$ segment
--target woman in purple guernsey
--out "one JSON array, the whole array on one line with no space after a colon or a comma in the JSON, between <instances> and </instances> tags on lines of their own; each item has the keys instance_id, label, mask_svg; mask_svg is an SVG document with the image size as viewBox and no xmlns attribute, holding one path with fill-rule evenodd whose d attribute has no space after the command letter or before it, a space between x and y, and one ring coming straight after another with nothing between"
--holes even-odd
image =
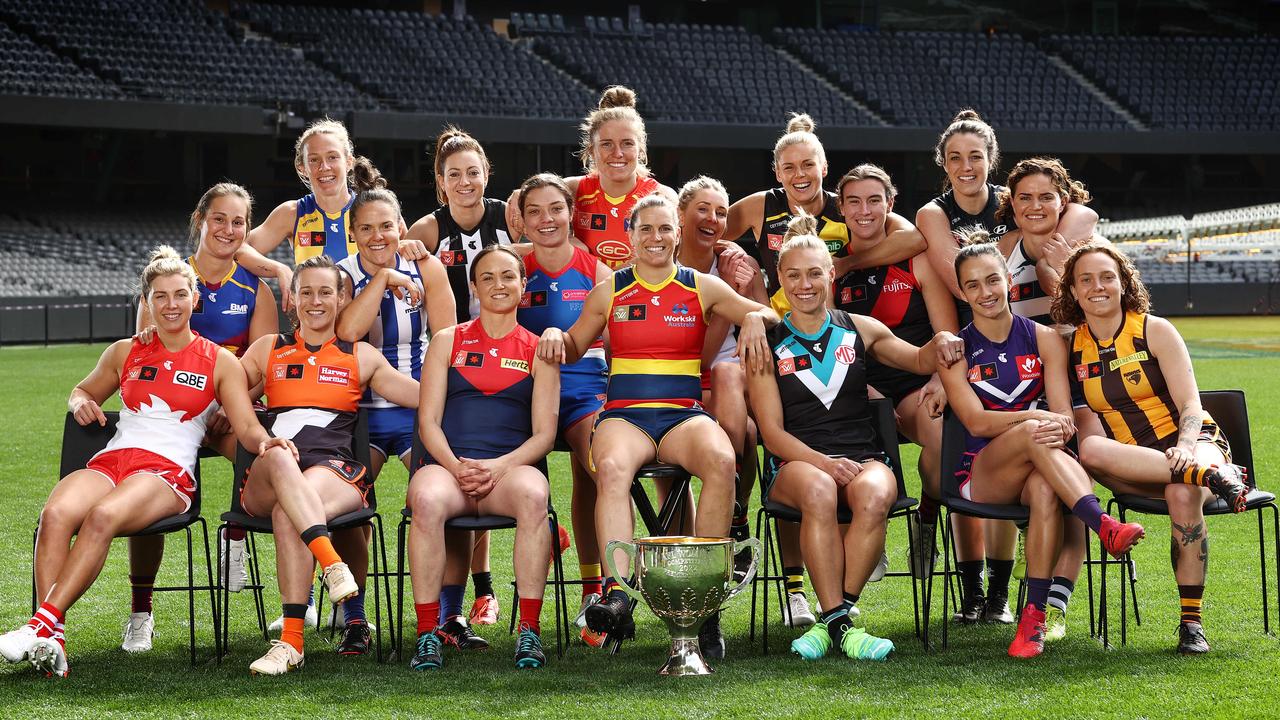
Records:
<instances>
[{"instance_id":1,"label":"woman in purple guernsey","mask_svg":"<svg viewBox=\"0 0 1280 720\"><path fill-rule=\"evenodd\" d=\"M956 280L973 312L973 322L961 330L967 362L939 371L951 406L966 429L966 448L959 468L955 468L962 497L982 503L1027 505L1030 509L1027 548L1028 601L1008 652L1012 657L1033 658L1044 650L1045 608L1051 583L1050 574L1062 537L1061 503L1065 503L1080 520L1100 535L1109 553L1119 558L1143 537L1143 528L1136 523L1122 524L1102 512L1089 478L1066 446L1075 431L1066 372L1067 350L1053 330L1011 313L1008 300L1009 274L1002 254L985 231L972 232L955 259Z\"/></svg>"}]
</instances>

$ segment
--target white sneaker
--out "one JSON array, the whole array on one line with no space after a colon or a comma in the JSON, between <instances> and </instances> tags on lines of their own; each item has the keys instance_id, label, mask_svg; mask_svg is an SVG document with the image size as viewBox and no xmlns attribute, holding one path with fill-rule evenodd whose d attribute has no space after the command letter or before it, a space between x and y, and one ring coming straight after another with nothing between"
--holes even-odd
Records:
<instances>
[{"instance_id":1,"label":"white sneaker","mask_svg":"<svg viewBox=\"0 0 1280 720\"><path fill-rule=\"evenodd\" d=\"M279 640L272 640L272 646L264 655L250 665L250 671L252 675L282 675L300 669L304 664L305 660L304 655L296 650L289 643Z\"/></svg>"},{"instance_id":2,"label":"white sneaker","mask_svg":"<svg viewBox=\"0 0 1280 720\"><path fill-rule=\"evenodd\" d=\"M914 559L911 565L911 571L914 578L919 579L927 577L936 567L936 563L939 556L935 544L935 524L918 523L912 526L910 539L912 546L909 552L909 563Z\"/></svg>"},{"instance_id":3,"label":"white sneaker","mask_svg":"<svg viewBox=\"0 0 1280 720\"><path fill-rule=\"evenodd\" d=\"M889 561L887 553L882 553L882 556L874 569L868 578L867 582L877 582L883 579L889 568Z\"/></svg>"},{"instance_id":4,"label":"white sneaker","mask_svg":"<svg viewBox=\"0 0 1280 720\"><path fill-rule=\"evenodd\" d=\"M243 539L238 540L230 540L227 549L227 556L218 558L223 571L223 576L229 592L237 593L243 590L249 583L249 576L247 570L247 542ZM224 546L220 541L218 545L220 554Z\"/></svg>"},{"instance_id":5,"label":"white sneaker","mask_svg":"<svg viewBox=\"0 0 1280 720\"><path fill-rule=\"evenodd\" d=\"M318 612L315 605L309 605L304 616L304 628L314 628L318 626ZM282 632L284 616L280 615L268 625L268 631L274 633Z\"/></svg>"},{"instance_id":6,"label":"white sneaker","mask_svg":"<svg viewBox=\"0 0 1280 720\"><path fill-rule=\"evenodd\" d=\"M152 650L152 639L154 635L154 619L152 613L142 612L132 613L124 625L121 648L125 651L131 653L138 653Z\"/></svg>"},{"instance_id":7,"label":"white sneaker","mask_svg":"<svg viewBox=\"0 0 1280 720\"><path fill-rule=\"evenodd\" d=\"M0 653L7 662L14 663L27 659L32 648L37 639L36 629L25 624L17 629L0 635Z\"/></svg>"},{"instance_id":8,"label":"white sneaker","mask_svg":"<svg viewBox=\"0 0 1280 720\"><path fill-rule=\"evenodd\" d=\"M61 643L51 638L38 638L30 650L30 662L35 669L45 673L49 676L54 676L65 679L69 671L66 653Z\"/></svg>"},{"instance_id":9,"label":"white sneaker","mask_svg":"<svg viewBox=\"0 0 1280 720\"><path fill-rule=\"evenodd\" d=\"M589 607L599 602L602 598L602 594L598 593L590 593L582 597L580 610L574 623L580 628L586 628L586 612Z\"/></svg>"},{"instance_id":10,"label":"white sneaker","mask_svg":"<svg viewBox=\"0 0 1280 720\"><path fill-rule=\"evenodd\" d=\"M787 593L787 598L789 625L794 628L802 628L812 626L817 621L803 592Z\"/></svg>"},{"instance_id":11,"label":"white sneaker","mask_svg":"<svg viewBox=\"0 0 1280 720\"><path fill-rule=\"evenodd\" d=\"M331 602L335 605L359 593L359 587L345 562L337 562L325 569L322 578Z\"/></svg>"}]
</instances>

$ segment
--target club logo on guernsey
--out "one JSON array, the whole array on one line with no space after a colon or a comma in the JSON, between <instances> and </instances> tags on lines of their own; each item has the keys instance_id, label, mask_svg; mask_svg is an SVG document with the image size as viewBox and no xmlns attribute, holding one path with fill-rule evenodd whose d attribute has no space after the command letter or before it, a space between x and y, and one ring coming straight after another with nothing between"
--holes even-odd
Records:
<instances>
[{"instance_id":1,"label":"club logo on guernsey","mask_svg":"<svg viewBox=\"0 0 1280 720\"><path fill-rule=\"evenodd\" d=\"M622 262L631 257L631 247L625 242L613 239L606 239L598 243L595 248L595 251L598 256L606 261Z\"/></svg>"},{"instance_id":2,"label":"club logo on guernsey","mask_svg":"<svg viewBox=\"0 0 1280 720\"><path fill-rule=\"evenodd\" d=\"M1124 373L1123 377L1131 384L1136 386L1140 383L1142 375L1140 368Z\"/></svg>"},{"instance_id":3,"label":"club logo on guernsey","mask_svg":"<svg viewBox=\"0 0 1280 720\"><path fill-rule=\"evenodd\" d=\"M500 362L500 367L504 369L511 369L527 373L530 371L528 362L522 360L510 358L502 358Z\"/></svg>"},{"instance_id":4,"label":"club logo on guernsey","mask_svg":"<svg viewBox=\"0 0 1280 720\"><path fill-rule=\"evenodd\" d=\"M971 367L968 374L968 380L972 383L978 383L999 378L998 365L995 363L985 363Z\"/></svg>"},{"instance_id":5,"label":"club logo on guernsey","mask_svg":"<svg viewBox=\"0 0 1280 720\"><path fill-rule=\"evenodd\" d=\"M811 351L805 349L802 338L794 336L774 348L775 354L778 358L779 375L793 374L827 409L831 408L843 385L850 366L856 358L856 333L832 326L830 331L811 344ZM783 373L785 361L791 361L785 368L790 369L790 373ZM824 344L831 351L824 353Z\"/></svg>"},{"instance_id":6,"label":"club logo on guernsey","mask_svg":"<svg viewBox=\"0 0 1280 720\"><path fill-rule=\"evenodd\" d=\"M207 376L187 371L177 371L173 377L173 383L204 391L207 381Z\"/></svg>"},{"instance_id":7,"label":"club logo on guernsey","mask_svg":"<svg viewBox=\"0 0 1280 720\"><path fill-rule=\"evenodd\" d=\"M319 366L319 372L317 378L318 382L322 383L340 385L349 385L350 374L349 370L345 368L330 366Z\"/></svg>"},{"instance_id":8,"label":"club logo on guernsey","mask_svg":"<svg viewBox=\"0 0 1280 720\"><path fill-rule=\"evenodd\" d=\"M647 315L647 309L646 305L638 304L640 305L623 305L615 306L613 313L613 318L614 322L642 321L646 319Z\"/></svg>"}]
</instances>

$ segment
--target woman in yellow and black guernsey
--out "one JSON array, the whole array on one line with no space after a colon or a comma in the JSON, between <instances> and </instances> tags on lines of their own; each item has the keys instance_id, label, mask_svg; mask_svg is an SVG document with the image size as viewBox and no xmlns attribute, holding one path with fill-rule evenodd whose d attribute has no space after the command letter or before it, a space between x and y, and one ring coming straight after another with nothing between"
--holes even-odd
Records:
<instances>
[{"instance_id":1,"label":"woman in yellow and black guernsey","mask_svg":"<svg viewBox=\"0 0 1280 720\"><path fill-rule=\"evenodd\" d=\"M1077 413L1080 459L1092 475L1115 492L1164 498L1168 505L1172 534L1171 551L1182 611L1177 650L1184 655L1209 651L1201 623L1201 608L1208 556L1208 543L1202 508L1216 496L1237 512L1243 511L1248 490L1244 482L1244 469L1231 463L1230 447L1211 417L1202 408L1189 354L1177 330L1167 320L1149 314L1149 295L1130 259L1108 244L1090 243L1077 248L1066 261L1059 290L1052 307L1053 321L1075 327L1070 358L1073 397L1081 398L1094 413Z\"/></svg>"}]
</instances>

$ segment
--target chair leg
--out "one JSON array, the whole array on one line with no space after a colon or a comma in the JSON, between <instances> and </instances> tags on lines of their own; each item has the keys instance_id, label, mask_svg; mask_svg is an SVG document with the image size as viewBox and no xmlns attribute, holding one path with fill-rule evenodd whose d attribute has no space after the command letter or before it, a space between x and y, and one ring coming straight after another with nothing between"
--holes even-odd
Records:
<instances>
[{"instance_id":1,"label":"chair leg","mask_svg":"<svg viewBox=\"0 0 1280 720\"><path fill-rule=\"evenodd\" d=\"M1090 539L1086 536L1085 540L1086 554L1085 565L1087 585L1089 610L1090 637L1098 637L1097 628L1095 616L1093 573L1092 546Z\"/></svg>"},{"instance_id":2,"label":"chair leg","mask_svg":"<svg viewBox=\"0 0 1280 720\"><path fill-rule=\"evenodd\" d=\"M222 638L219 609L217 605L218 587L214 582L213 571L213 563L211 558L207 524L203 518L198 518L197 522L200 524L201 528L206 565L206 572L211 614L211 622L213 627L215 643L215 658L221 658L222 648L221 644Z\"/></svg>"},{"instance_id":3,"label":"chair leg","mask_svg":"<svg viewBox=\"0 0 1280 720\"><path fill-rule=\"evenodd\" d=\"M37 596L36 575L37 547L39 532L39 523L38 521L33 531L32 552L31 598L31 615L34 615L37 609Z\"/></svg>"},{"instance_id":4,"label":"chair leg","mask_svg":"<svg viewBox=\"0 0 1280 720\"><path fill-rule=\"evenodd\" d=\"M908 575L911 581L913 598L913 619L917 638L921 638L920 609L919 586L919 579L914 576L914 570L916 566L915 549L911 541L911 529L914 521L917 534L920 530L918 519L918 512L910 511L905 515L907 536L909 571Z\"/></svg>"},{"instance_id":5,"label":"chair leg","mask_svg":"<svg viewBox=\"0 0 1280 720\"><path fill-rule=\"evenodd\" d=\"M403 517L397 528L397 586L396 613L397 621L394 626L395 632L394 642L395 646L395 653L398 659L403 659L403 639L404 627L403 610L406 549L406 538L408 523Z\"/></svg>"},{"instance_id":6,"label":"chair leg","mask_svg":"<svg viewBox=\"0 0 1280 720\"><path fill-rule=\"evenodd\" d=\"M1273 539L1275 543L1273 557L1276 567L1276 590L1278 598L1280 598L1280 510L1275 503L1270 503L1266 506L1271 509L1273 516ZM1280 601L1278 601L1278 622L1280 622Z\"/></svg>"},{"instance_id":7,"label":"chair leg","mask_svg":"<svg viewBox=\"0 0 1280 720\"><path fill-rule=\"evenodd\" d=\"M754 643L756 630L757 597L762 575L767 573L767 560L763 556L757 561L762 567L757 567L757 575L752 579L750 614L749 641ZM762 507L757 513L755 538L763 538L761 532L764 514L764 510ZM763 574L761 569L765 570Z\"/></svg>"},{"instance_id":8,"label":"chair leg","mask_svg":"<svg viewBox=\"0 0 1280 720\"><path fill-rule=\"evenodd\" d=\"M189 646L191 663L194 668L196 664L195 639L195 601L193 555L193 541L191 529L189 525L185 530L186 541L188 611L189 615Z\"/></svg>"},{"instance_id":9,"label":"chair leg","mask_svg":"<svg viewBox=\"0 0 1280 720\"><path fill-rule=\"evenodd\" d=\"M379 562L379 554L381 535L381 526L380 522L375 526L371 520L370 524L371 536L371 549L372 582L374 594L374 604L376 645L375 656L376 662L380 664L384 661L382 639L384 626L381 614L381 591L379 585L379 571L384 567ZM370 576L366 573L366 588L369 584ZM336 607L333 613L336 614Z\"/></svg>"},{"instance_id":10,"label":"chair leg","mask_svg":"<svg viewBox=\"0 0 1280 720\"><path fill-rule=\"evenodd\" d=\"M220 664L223 657L229 653L229 592L222 562L218 562L216 572L218 580L217 584L218 588L217 592L220 598L219 611L221 618L221 650L218 657L218 664ZM219 549L219 558L227 557L229 553L227 546L229 542L225 531L228 525L224 524L219 527L216 538Z\"/></svg>"},{"instance_id":11,"label":"chair leg","mask_svg":"<svg viewBox=\"0 0 1280 720\"><path fill-rule=\"evenodd\" d=\"M259 557L256 547L256 533L246 533L249 541L251 550L250 554L252 570L252 580L255 587L254 592L255 609L257 613L259 626L263 636L264 642L269 642L263 587Z\"/></svg>"},{"instance_id":12,"label":"chair leg","mask_svg":"<svg viewBox=\"0 0 1280 720\"><path fill-rule=\"evenodd\" d=\"M949 631L950 609L949 602L951 598L951 583L952 531L950 524L952 514L947 510L944 521L947 525L943 532L944 578L944 602L942 610L942 649L947 649L949 641Z\"/></svg>"}]
</instances>

